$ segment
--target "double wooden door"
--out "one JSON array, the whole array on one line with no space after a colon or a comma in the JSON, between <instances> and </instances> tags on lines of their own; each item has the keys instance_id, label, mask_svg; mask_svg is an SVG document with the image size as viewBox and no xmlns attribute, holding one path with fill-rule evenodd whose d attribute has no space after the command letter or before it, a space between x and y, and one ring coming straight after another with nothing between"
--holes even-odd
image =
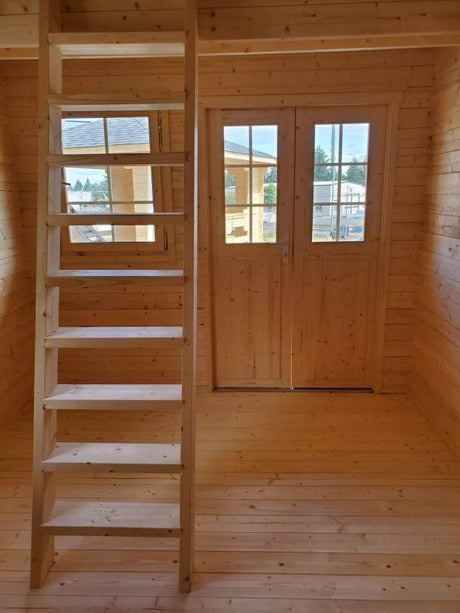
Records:
<instances>
[{"instance_id":1,"label":"double wooden door","mask_svg":"<svg viewBox=\"0 0 460 613\"><path fill-rule=\"evenodd\" d=\"M374 376L377 284L379 277L380 236L385 147L386 110L384 106L361 107L299 108L210 111L208 125L209 197L211 244L211 287L214 387L299 388L372 388Z\"/></svg>"}]
</instances>

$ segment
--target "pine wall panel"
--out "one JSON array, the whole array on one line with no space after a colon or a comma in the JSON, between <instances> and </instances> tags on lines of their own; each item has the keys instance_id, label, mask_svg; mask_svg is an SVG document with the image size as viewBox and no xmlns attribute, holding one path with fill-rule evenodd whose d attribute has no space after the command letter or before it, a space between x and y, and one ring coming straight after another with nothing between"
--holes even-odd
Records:
<instances>
[{"instance_id":1,"label":"pine wall panel","mask_svg":"<svg viewBox=\"0 0 460 613\"><path fill-rule=\"evenodd\" d=\"M227 95L231 106L232 96L281 94L401 92L402 98L398 135L394 193L389 290L386 300L386 317L383 382L385 391L407 390L412 341L412 328L414 316L418 249L421 245L425 181L432 83L434 71L432 50L410 50L349 53L203 58L200 63L200 89L203 96ZM32 234L35 222L37 142L36 63L32 61L3 62L0 67L5 81L11 128L15 135L14 159L20 183L20 192L27 229ZM125 90L140 92L180 91L182 84L182 63L180 59L166 60L76 61L65 64L64 89L70 92L117 92ZM176 292L151 292L131 295L100 292L80 296L63 292L63 323L103 323L115 325L123 323L125 317L140 323L176 323L180 314L181 295ZM63 357L61 364L61 381L176 381L179 377L179 356L173 352L149 352L141 360L137 354L95 352L90 360L77 352ZM208 336L208 302L204 299L206 248L201 249L200 384L210 386L210 364L208 346L204 341ZM182 118L180 113L170 113L171 148L179 151L182 146ZM63 257L67 266L81 267L95 262L93 257L80 249ZM173 171L174 209L180 210L182 200L181 171ZM139 253L125 256L125 263L140 266L145 256ZM176 243L177 265L181 263L181 238L178 234ZM103 257L107 265L115 266L117 262L108 255ZM206 228L201 224L201 233L205 238Z\"/></svg>"}]
</instances>

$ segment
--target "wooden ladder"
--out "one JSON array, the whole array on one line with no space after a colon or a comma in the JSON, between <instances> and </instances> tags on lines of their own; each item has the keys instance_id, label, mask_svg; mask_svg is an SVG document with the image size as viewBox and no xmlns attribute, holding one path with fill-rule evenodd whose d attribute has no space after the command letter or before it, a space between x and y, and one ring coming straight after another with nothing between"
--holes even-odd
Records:
<instances>
[{"instance_id":1,"label":"wooden ladder","mask_svg":"<svg viewBox=\"0 0 460 613\"><path fill-rule=\"evenodd\" d=\"M191 588L194 511L194 404L196 369L197 280L197 47L195 0L185 0L185 32L64 33L61 27L60 2L56 0L40 0L39 57L39 153L37 243L36 320L32 545L31 566L31 585L36 588L42 584L53 562L55 535L159 536L180 538L179 588L186 593ZM61 212L62 166L113 165L119 164L184 165L184 212L180 213L78 215L78 225L105 223L121 225L182 224L184 228L184 270L61 270L60 265L60 236L62 228L75 224L75 215ZM161 110L184 108L185 144L183 153L94 154L90 156L63 155L61 147L61 119L63 111ZM85 287L118 284L139 289L166 285L183 286L183 327L60 327L59 322L59 291L61 287ZM121 93L106 95L65 95L62 91L62 58L147 57L184 55L185 73L184 94L153 97ZM169 347L182 346L182 385L74 385L58 383L58 350L64 348L110 348ZM63 409L86 410L168 410L181 412L181 444L57 443L57 414ZM89 465L99 471L180 474L180 504L104 502L66 503L55 499L55 472L85 470Z\"/></svg>"}]
</instances>

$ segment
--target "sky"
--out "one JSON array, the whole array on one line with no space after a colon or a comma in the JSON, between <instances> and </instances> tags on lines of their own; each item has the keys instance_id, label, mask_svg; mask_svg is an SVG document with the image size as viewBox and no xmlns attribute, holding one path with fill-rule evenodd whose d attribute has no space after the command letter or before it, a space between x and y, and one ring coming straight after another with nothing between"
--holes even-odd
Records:
<instances>
[{"instance_id":1,"label":"sky","mask_svg":"<svg viewBox=\"0 0 460 613\"><path fill-rule=\"evenodd\" d=\"M366 161L367 157L369 124L365 123L355 124L344 124L343 133L342 158L343 162L351 162L355 156L358 161ZM277 147L277 126L253 126L253 148L276 157ZM249 143L249 131L248 126L225 126L224 131L224 139L248 147ZM331 156L332 124L317 124L315 130L315 146L319 145ZM335 156L336 162L338 157L339 137L339 125L334 125L336 137Z\"/></svg>"}]
</instances>

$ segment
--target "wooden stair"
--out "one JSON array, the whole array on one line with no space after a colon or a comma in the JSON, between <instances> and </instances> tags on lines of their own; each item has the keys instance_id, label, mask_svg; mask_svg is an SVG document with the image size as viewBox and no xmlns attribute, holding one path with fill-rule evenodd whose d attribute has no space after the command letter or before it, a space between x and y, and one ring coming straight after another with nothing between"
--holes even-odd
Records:
<instances>
[{"instance_id":1,"label":"wooden stair","mask_svg":"<svg viewBox=\"0 0 460 613\"><path fill-rule=\"evenodd\" d=\"M50 517L41 526L41 531L43 535L108 536L170 537L181 537L180 518L180 509L178 504L169 503L137 503L115 502L76 502L58 501L54 506Z\"/></svg>"},{"instance_id":2,"label":"wooden stair","mask_svg":"<svg viewBox=\"0 0 460 613\"><path fill-rule=\"evenodd\" d=\"M36 333L34 432L34 477L32 531L31 587L40 587L54 561L54 536L73 535L172 537L179 539L179 589L190 592L192 576L194 513L194 407L196 373L197 263L197 54L196 5L194 0L185 0L185 32L62 32L59 3L52 0L40 0L39 57L39 151L37 241ZM62 167L124 166L181 166L184 170L184 212L78 214L61 210ZM182 226L184 233L184 261L182 269L105 269L69 270L61 268L61 230L73 226L92 226L97 224ZM62 112L129 112L184 109L185 145L183 152L168 152L68 155L60 149ZM157 287L177 286L183 289L183 320L181 326L59 326L59 293L63 287L75 291L119 285L123 292L142 291ZM62 91L62 59L70 58L166 57L183 56L185 61L185 91L178 93L169 91L153 96L129 92L98 94L67 94ZM182 354L182 380L180 384L67 383L58 381L58 352L64 350L172 348L178 348ZM61 410L110 411L173 411L180 417L180 443L78 442L57 442L57 421ZM179 475L180 499L178 503L145 503L110 501L55 500L55 473L89 472L164 474Z\"/></svg>"},{"instance_id":3,"label":"wooden stair","mask_svg":"<svg viewBox=\"0 0 460 613\"><path fill-rule=\"evenodd\" d=\"M42 461L42 470L49 472L85 472L89 470L94 471L154 473L180 474L182 468L180 456L180 444L120 443L58 443L47 458Z\"/></svg>"}]
</instances>

